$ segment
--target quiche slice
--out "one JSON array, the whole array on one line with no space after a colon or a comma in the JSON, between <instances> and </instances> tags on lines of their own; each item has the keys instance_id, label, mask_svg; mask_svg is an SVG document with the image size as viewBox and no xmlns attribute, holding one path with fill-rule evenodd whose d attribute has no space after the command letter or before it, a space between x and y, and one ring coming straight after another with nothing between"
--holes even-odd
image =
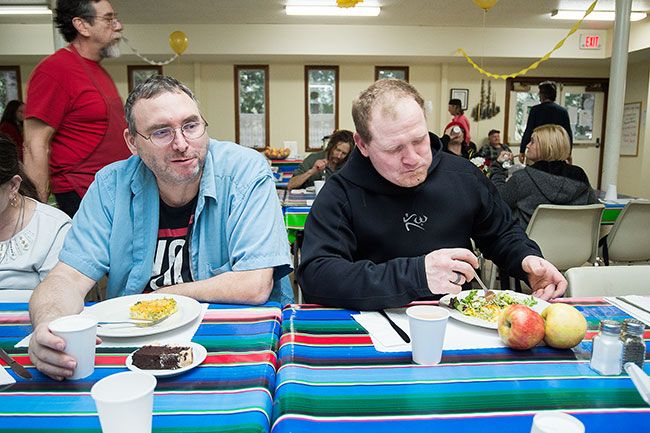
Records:
<instances>
[{"instance_id":1,"label":"quiche slice","mask_svg":"<svg viewBox=\"0 0 650 433\"><path fill-rule=\"evenodd\" d=\"M177 303L175 299L171 298L161 298L145 301L139 301L130 307L130 318L134 319L138 319L156 321L171 315L177 311Z\"/></svg>"}]
</instances>

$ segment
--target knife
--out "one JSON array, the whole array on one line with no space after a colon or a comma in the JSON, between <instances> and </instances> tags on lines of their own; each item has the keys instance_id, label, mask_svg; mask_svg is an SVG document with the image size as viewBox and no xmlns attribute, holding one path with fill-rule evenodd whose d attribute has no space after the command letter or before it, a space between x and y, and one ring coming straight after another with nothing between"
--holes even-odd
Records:
<instances>
[{"instance_id":1,"label":"knife","mask_svg":"<svg viewBox=\"0 0 650 433\"><path fill-rule=\"evenodd\" d=\"M632 306L646 313L649 313L650 315L650 310L644 308L632 302L621 296L618 296L614 298L616 299Z\"/></svg>"},{"instance_id":2,"label":"knife","mask_svg":"<svg viewBox=\"0 0 650 433\"><path fill-rule=\"evenodd\" d=\"M390 325L402 339L405 342L410 344L411 340L407 333L394 322L388 315L384 310L378 310L379 313L388 321Z\"/></svg>"},{"instance_id":3,"label":"knife","mask_svg":"<svg viewBox=\"0 0 650 433\"><path fill-rule=\"evenodd\" d=\"M32 375L20 364L15 360L9 356L7 352L0 347L0 359L6 362L13 371L18 375L24 379L32 379Z\"/></svg>"}]
</instances>

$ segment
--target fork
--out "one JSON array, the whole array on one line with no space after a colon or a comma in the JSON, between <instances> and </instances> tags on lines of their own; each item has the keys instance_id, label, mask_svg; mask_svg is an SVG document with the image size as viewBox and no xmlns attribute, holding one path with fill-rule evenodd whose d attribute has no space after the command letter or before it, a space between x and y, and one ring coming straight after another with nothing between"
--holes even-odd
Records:
<instances>
[{"instance_id":1,"label":"fork","mask_svg":"<svg viewBox=\"0 0 650 433\"><path fill-rule=\"evenodd\" d=\"M155 320L141 319L133 319L121 321L99 321L98 324L99 326L108 325L120 324L129 325L134 325L140 327L148 327L156 325L162 322L167 319L171 315L168 315L161 318Z\"/></svg>"},{"instance_id":2,"label":"fork","mask_svg":"<svg viewBox=\"0 0 650 433\"><path fill-rule=\"evenodd\" d=\"M494 295L494 292L493 292L489 289L487 287L481 279L476 271L477 270L473 270L474 274L474 276L476 280L484 291L484 297L487 297L491 295Z\"/></svg>"}]
</instances>

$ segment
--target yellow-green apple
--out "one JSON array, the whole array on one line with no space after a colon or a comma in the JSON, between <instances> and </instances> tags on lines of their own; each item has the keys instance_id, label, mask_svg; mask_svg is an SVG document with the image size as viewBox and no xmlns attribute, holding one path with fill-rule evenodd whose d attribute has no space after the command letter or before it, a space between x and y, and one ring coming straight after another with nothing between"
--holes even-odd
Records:
<instances>
[{"instance_id":1,"label":"yellow-green apple","mask_svg":"<svg viewBox=\"0 0 650 433\"><path fill-rule=\"evenodd\" d=\"M499 317L498 326L498 330L500 337L505 344L513 349L522 350L530 349L540 343L544 337L544 321L539 313L524 305L518 304L514 304L507 307Z\"/></svg>"},{"instance_id":2,"label":"yellow-green apple","mask_svg":"<svg viewBox=\"0 0 650 433\"><path fill-rule=\"evenodd\" d=\"M586 333L587 327L587 322L583 315L574 307L563 303L557 303L549 305L541 314L545 321L545 336L544 340L547 345L556 348L565 349L574 347L582 341Z\"/></svg>"}]
</instances>

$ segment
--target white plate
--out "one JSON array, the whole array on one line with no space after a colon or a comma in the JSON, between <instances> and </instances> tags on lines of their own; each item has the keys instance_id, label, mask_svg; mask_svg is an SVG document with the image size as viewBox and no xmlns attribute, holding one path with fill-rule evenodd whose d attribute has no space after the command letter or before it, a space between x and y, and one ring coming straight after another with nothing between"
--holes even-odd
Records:
<instances>
[{"instance_id":1,"label":"white plate","mask_svg":"<svg viewBox=\"0 0 650 433\"><path fill-rule=\"evenodd\" d=\"M174 298L177 303L177 311L159 324L148 327L141 327L130 325L103 325L97 327L97 335L107 337L134 337L150 335L160 333L178 328L196 319L201 312L201 305L194 299L180 295L162 294L151 293L113 298L85 308L82 314L92 315L99 321L124 321L129 320L130 307L138 301L162 298Z\"/></svg>"},{"instance_id":2,"label":"white plate","mask_svg":"<svg viewBox=\"0 0 650 433\"><path fill-rule=\"evenodd\" d=\"M207 357L207 349L198 343L191 342L189 343L182 343L176 345L189 346L192 348L193 356L193 361L190 365L177 369L155 370L147 370L141 369L133 365L132 360L133 352L128 356L125 363L126 366L130 371L143 372L159 377L168 377L181 374L194 368L201 364Z\"/></svg>"},{"instance_id":3,"label":"white plate","mask_svg":"<svg viewBox=\"0 0 650 433\"><path fill-rule=\"evenodd\" d=\"M478 318L465 315L456 309L449 306L450 301L452 297L458 297L462 299L470 293L468 289L467 291L463 291L457 295L453 295L449 294L440 299L440 306L441 306L450 310L450 316L459 321L472 325L486 328L495 329L499 328L497 322L491 322ZM530 297L529 295L508 290L503 291L501 290L492 290L496 293L507 293L517 300L524 300ZM548 302L538 298L534 298L537 300L537 304L532 307L531 308L541 314L546 307L550 305Z\"/></svg>"}]
</instances>

